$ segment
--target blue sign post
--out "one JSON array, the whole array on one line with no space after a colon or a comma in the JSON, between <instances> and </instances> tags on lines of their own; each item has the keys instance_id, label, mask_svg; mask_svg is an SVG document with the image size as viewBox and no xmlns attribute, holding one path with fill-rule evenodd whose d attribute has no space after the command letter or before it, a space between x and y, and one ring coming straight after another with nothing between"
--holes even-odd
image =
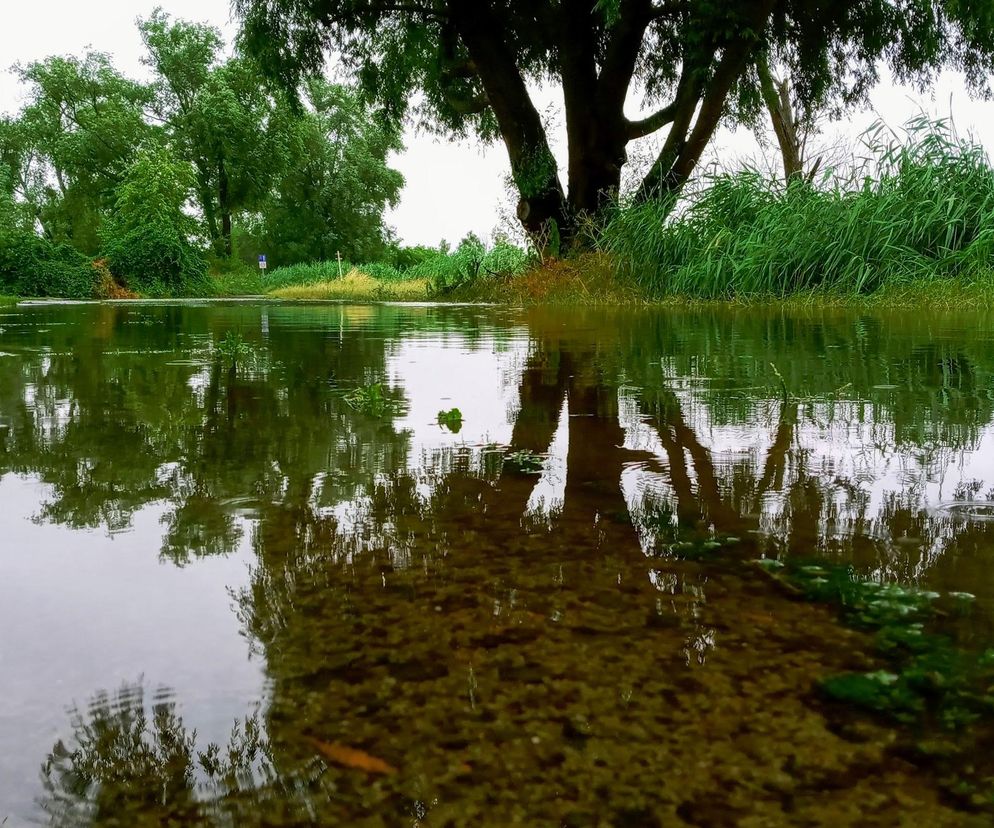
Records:
<instances>
[{"instance_id":1,"label":"blue sign post","mask_svg":"<svg viewBox=\"0 0 994 828\"><path fill-rule=\"evenodd\" d=\"M258 258L259 260L259 269L263 270L267 269L267 259L265 254L260 254Z\"/></svg>"}]
</instances>

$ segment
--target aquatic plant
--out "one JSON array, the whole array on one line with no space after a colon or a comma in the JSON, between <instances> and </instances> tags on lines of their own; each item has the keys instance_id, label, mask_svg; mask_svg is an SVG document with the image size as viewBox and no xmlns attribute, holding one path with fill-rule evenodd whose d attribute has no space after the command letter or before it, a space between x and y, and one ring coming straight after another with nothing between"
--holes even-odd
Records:
<instances>
[{"instance_id":1,"label":"aquatic plant","mask_svg":"<svg viewBox=\"0 0 994 828\"><path fill-rule=\"evenodd\" d=\"M505 465L510 469L519 473L526 474L536 474L541 473L545 465L545 457L529 450L523 449L507 454L504 459Z\"/></svg>"},{"instance_id":2,"label":"aquatic plant","mask_svg":"<svg viewBox=\"0 0 994 828\"><path fill-rule=\"evenodd\" d=\"M463 421L462 412L457 408L453 408L447 411L439 411L437 418L438 424L453 433L458 433L461 429Z\"/></svg>"},{"instance_id":3,"label":"aquatic plant","mask_svg":"<svg viewBox=\"0 0 994 828\"><path fill-rule=\"evenodd\" d=\"M348 406L354 410L371 417L380 418L392 413L396 410L395 403L384 395L382 384L377 382L357 387L344 396L343 399Z\"/></svg>"},{"instance_id":4,"label":"aquatic plant","mask_svg":"<svg viewBox=\"0 0 994 828\"><path fill-rule=\"evenodd\" d=\"M759 561L759 566L800 596L836 607L845 624L874 633L875 652L885 661L887 668L829 676L818 684L821 691L829 699L875 712L903 723L933 723L945 729L957 729L994 714L994 649L974 654L958 647L949 636L928 631L928 626L944 614L945 605L963 603L955 594L930 592L858 578L852 566L823 563Z\"/></svg>"},{"instance_id":5,"label":"aquatic plant","mask_svg":"<svg viewBox=\"0 0 994 828\"><path fill-rule=\"evenodd\" d=\"M235 368L239 362L250 353L252 349L250 344L238 333L227 331L224 336L217 344L215 348L216 353L223 359L230 360L231 367Z\"/></svg>"}]
</instances>

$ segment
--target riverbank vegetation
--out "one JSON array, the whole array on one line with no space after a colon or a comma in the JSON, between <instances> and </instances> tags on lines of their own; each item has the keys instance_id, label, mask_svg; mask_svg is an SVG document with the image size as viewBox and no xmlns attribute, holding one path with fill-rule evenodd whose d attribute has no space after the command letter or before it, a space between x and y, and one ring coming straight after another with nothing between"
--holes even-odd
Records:
<instances>
[{"instance_id":1,"label":"riverbank vegetation","mask_svg":"<svg viewBox=\"0 0 994 828\"><path fill-rule=\"evenodd\" d=\"M120 73L107 55L57 56L17 68L26 102L18 114L0 118L0 293L78 298L268 295L285 298L395 298L525 302L766 301L797 297L839 301L992 295L992 173L985 153L941 123L919 122L904 136L870 135L861 162L834 166L806 156L806 135L821 113L841 114L863 101L885 63L902 79L924 82L949 65L963 70L970 89L985 91L994 59L986 12L972 6L929 9L913 31L887 3L873 3L850 16L833 7L800 16L773 1L731 11L693 2L671 19L644 0L598 2L581 14L545 1L546 15L494 7L468 16L455 1L383 6L346 2L325 10L284 1L239 0L243 29L236 48L228 51L218 30L155 13L138 23L150 77L140 81ZM398 199L404 180L388 163L405 125L414 121L434 131L506 143L522 244L468 236L454 248L403 247L383 217ZM756 130L769 120L782 155L783 178L726 163L718 173L699 164L720 121ZM568 176L561 177L527 87L528 79L563 86L569 155ZM668 128L657 154L633 170L625 147ZM330 83L320 72L329 43L337 42L346 85ZM622 106L635 84L652 114L637 122L625 117ZM500 57L487 50L497 32L508 47Z\"/></svg>"},{"instance_id":2,"label":"riverbank vegetation","mask_svg":"<svg viewBox=\"0 0 994 828\"><path fill-rule=\"evenodd\" d=\"M944 122L920 121L910 125L907 135L887 137L882 125L868 138L868 160L846 171L830 171L818 185L796 178L784 186L752 171L715 175L689 197L681 216L667 222L659 202L635 203L615 212L600 241L642 293L650 297L673 295L712 299L786 296L816 292L839 296L863 296L885 289L893 291L961 278L987 277L994 250L994 172L982 148L956 136Z\"/></svg>"},{"instance_id":3,"label":"riverbank vegetation","mask_svg":"<svg viewBox=\"0 0 994 828\"><path fill-rule=\"evenodd\" d=\"M400 150L399 131L366 107L353 90L311 77L293 93L271 88L252 59L238 51L227 54L219 31L156 13L138 23L151 79L139 82L120 73L107 55L57 56L17 68L27 102L15 116L0 117L0 293L81 298L101 297L107 272L119 288L155 297L223 292L246 277L233 274L265 252L274 266L341 256L367 261L383 257L392 240L382 213L397 200L404 179L386 163L389 153Z\"/></svg>"},{"instance_id":4,"label":"riverbank vegetation","mask_svg":"<svg viewBox=\"0 0 994 828\"><path fill-rule=\"evenodd\" d=\"M986 303L994 296L994 170L981 147L958 136L947 122L919 119L898 134L879 126L866 136L858 162L825 171L817 181L799 178L786 182L765 177L752 168L703 176L675 214L661 202L632 200L615 205L603 229L595 227L574 253L560 258L544 257L534 248L529 254L503 241L490 252L472 236L451 253L428 252L412 267L381 263L359 265L354 269L369 278L359 283L347 264L339 280L337 262L280 268L263 282L263 290L284 298L360 298L431 298L508 302L782 301L885 302L896 304L925 301L937 304Z\"/></svg>"},{"instance_id":5,"label":"riverbank vegetation","mask_svg":"<svg viewBox=\"0 0 994 828\"><path fill-rule=\"evenodd\" d=\"M555 257L533 245L527 249L501 237L489 246L471 233L455 247L404 247L386 239L365 258L293 260L293 254L276 254L277 267L264 271L238 257L222 258L200 244L196 218L183 210L185 167L163 148L138 151L116 191L113 207L102 219L97 259L67 241L57 242L22 228L26 205L7 201L9 221L0 226L0 291L18 295L117 298L180 295L220 296L267 295L282 299L373 301L380 300L422 301L431 299L515 303L635 303L657 301L783 301L984 304L994 299L994 169L982 148L957 134L947 122L920 119L896 134L878 125L848 165L824 170L816 180L798 177L785 182L746 168L701 176L676 210L658 200L623 199L610 209L602 226L591 223L583 240ZM236 232L236 251L245 243Z\"/></svg>"}]
</instances>

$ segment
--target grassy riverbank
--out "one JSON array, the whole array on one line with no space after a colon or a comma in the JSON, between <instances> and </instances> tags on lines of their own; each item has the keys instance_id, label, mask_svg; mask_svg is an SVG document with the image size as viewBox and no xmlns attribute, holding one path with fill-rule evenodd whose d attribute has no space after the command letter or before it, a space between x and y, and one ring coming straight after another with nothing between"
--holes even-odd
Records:
<instances>
[{"instance_id":1,"label":"grassy riverbank","mask_svg":"<svg viewBox=\"0 0 994 828\"><path fill-rule=\"evenodd\" d=\"M342 278L298 285L291 285L270 291L269 295L281 299L310 300L385 301L422 301L429 298L429 282L425 279L411 279L393 280L377 279L354 268Z\"/></svg>"},{"instance_id":2,"label":"grassy riverbank","mask_svg":"<svg viewBox=\"0 0 994 828\"><path fill-rule=\"evenodd\" d=\"M365 301L472 301L514 304L627 304L711 302L964 307L994 304L994 169L982 148L958 138L945 124L924 121L909 128L902 140L881 131L866 141L866 158L814 181L796 180L785 186L749 170L713 175L700 181L675 209L661 201L619 203L577 246L582 252L529 252L500 238L489 247L471 234L453 249L394 246L388 260L359 263L332 261L293 264L262 272L238 259L214 262L206 275L167 290L165 279L149 280L149 296L270 296L281 299ZM129 293L127 280L120 286L102 259L94 263L63 246L52 253L39 241L23 255L24 267L8 256L8 278L0 278L0 289L60 296L59 286L73 285L75 298L118 298Z\"/></svg>"},{"instance_id":3,"label":"grassy riverbank","mask_svg":"<svg viewBox=\"0 0 994 828\"><path fill-rule=\"evenodd\" d=\"M815 181L797 180L786 186L748 170L708 177L675 209L660 201L618 204L602 227L586 239L585 252L559 257L530 255L504 242L488 251L477 239L465 240L454 252L436 251L407 269L381 263L358 265L341 279L335 262L283 267L262 278L262 291L281 298L373 300L380 299L435 299L523 304L621 304L713 302L961 307L990 305L994 297L994 170L982 148L958 138L944 123L923 122L909 127L902 141L881 131L867 139L867 158Z\"/></svg>"}]
</instances>

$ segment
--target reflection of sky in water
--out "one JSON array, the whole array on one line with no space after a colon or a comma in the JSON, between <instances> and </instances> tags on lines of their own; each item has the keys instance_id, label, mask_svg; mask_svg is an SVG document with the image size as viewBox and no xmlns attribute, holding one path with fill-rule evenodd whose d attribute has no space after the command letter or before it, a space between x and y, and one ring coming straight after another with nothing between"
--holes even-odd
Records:
<instances>
[{"instance_id":1,"label":"reflection of sky in water","mask_svg":"<svg viewBox=\"0 0 994 828\"><path fill-rule=\"evenodd\" d=\"M983 426L972 440L958 447L934 443L896 445L893 424L875 420L869 403L844 401L803 401L786 460L783 485L767 492L754 505L757 533L783 539L791 529L793 520L787 490L803 476L817 479L826 497L812 535L821 543L846 540L857 534L870 539L892 555L918 560L907 569L915 577L923 577L962 528L963 521L952 518L948 507L952 502L989 500L994 482L994 426ZM687 389L675 393L698 441L707 449L723 484L730 484L734 469L745 467L758 480L774 443L781 407L780 400L758 400L746 422L716 425L707 401ZM667 475L668 457L657 433L642 412L636 394L622 390L618 412L626 433L625 448L651 453L663 471L636 464L626 469L622 482L629 506L635 510L648 492L676 506ZM895 503L929 515L924 536L893 537L887 525L886 513ZM690 481L697 485L697 471L689 452L685 458ZM878 575L897 578L900 570L881 565ZM648 536L643 540L647 550L651 544Z\"/></svg>"},{"instance_id":2,"label":"reflection of sky in water","mask_svg":"<svg viewBox=\"0 0 994 828\"><path fill-rule=\"evenodd\" d=\"M253 713L263 693L263 663L251 659L227 590L246 586L251 552L245 539L234 555L205 559L183 569L159 560L161 506L152 505L136 513L131 531L111 534L103 530L81 531L32 520L50 487L8 474L0 480L0 532L0 700L0 778L5 802L0 810L17 824L18 814L26 815L37 792L38 766L57 738L66 736L67 709L75 704L84 711L98 688L111 693L140 680L152 696L159 687L168 687L179 703L179 712L190 730L197 729L199 745L227 742L234 720Z\"/></svg>"},{"instance_id":3,"label":"reflection of sky in water","mask_svg":"<svg viewBox=\"0 0 994 828\"><path fill-rule=\"evenodd\" d=\"M411 432L410 471L419 471L430 465L433 457L443 448L509 443L517 400L517 388L522 366L528 354L527 332L521 331L518 337L497 341L489 337L470 345L463 335L453 334L442 338L413 335L401 338L388 352L387 373L390 382L402 386L409 404L406 412L395 421L397 430ZM456 434L437 424L438 412L458 408L464 417L461 429Z\"/></svg>"},{"instance_id":4,"label":"reflection of sky in water","mask_svg":"<svg viewBox=\"0 0 994 828\"><path fill-rule=\"evenodd\" d=\"M0 708L0 794L15 791L16 801L2 803L15 817L29 812L37 786L37 765L67 729L67 708L76 703L83 710L98 689L112 693L140 680L151 698L159 687L168 687L188 730L198 730L198 747L226 742L234 721L252 713L265 694L264 663L253 659L230 595L248 587L259 498L287 499L292 473L272 458L274 486L264 492L229 492L224 504L242 529L233 554L201 557L181 567L159 558L166 505L146 504L116 530L78 530L34 519L54 491L31 477L8 475L0 480ZM975 499L984 497L994 482L994 425L983 426L956 448L938 437L895 446L895 428L886 409L841 398L803 400L784 463L782 482L740 509L758 538L789 534L796 519L788 492L808 475L818 480L824 498L810 535L821 544L860 533L884 553L876 569L881 576L924 575L937 563L962 526L938 507L969 489ZM484 474L487 447L511 445L521 401L518 390L536 346L523 326L477 335L416 331L416 321L392 335L376 329L376 308L272 309L254 317L273 352L287 329L339 342L366 334L386 340L383 385L401 392L405 410L382 428L402 437L381 462L375 446L355 445L356 454L379 463L372 480L388 485L400 473L413 477L416 494L426 501L458 459L473 474ZM776 440L782 404L765 389L739 389L749 397L740 417L717 417L705 392L707 383L691 371L687 378L672 377L668 387L695 439L710 453L722 492L727 496L738 473L757 481ZM321 456L303 475L306 505L316 517L332 517L347 542L335 547L351 563L363 552L386 549L395 568L417 566L422 559L409 538L388 520L371 520L374 504L366 481ZM675 498L667 471L670 459L638 388L622 385L616 397L625 448L633 453L617 481L633 514L649 493L673 505ZM527 478L530 492L519 516L528 524L553 527L572 493L566 487L571 451L592 452L598 447L572 445L569 400L566 394L549 413L553 427L542 472ZM30 372L25 361L21 400L32 411L38 440L53 440L80 416L66 385L48 376L59 361L36 351ZM204 362L190 361L181 388L198 416L206 408L216 376ZM886 516L896 502L931 515L922 537L891 538ZM155 474L162 486L193 486L188 458L162 457ZM243 375L245 398L287 367L274 359L254 360ZM688 663L702 663L715 642L713 629L701 625L685 648ZM662 600L678 591L694 595L693 613L704 598L658 569L650 577ZM454 407L463 415L458 434L438 424L437 415ZM289 413L293 387L275 387L272 399ZM379 427L366 420L367 432L344 430L334 440L358 441ZM690 450L683 449L688 478L695 487L701 480ZM98 451L79 460L80 478L92 474ZM145 352L109 349L100 356L108 360ZM188 336L204 348L210 335ZM905 567L888 564L887 557L905 559ZM309 364L304 374L321 371L322 366ZM328 380L329 395L342 392Z\"/></svg>"}]
</instances>

